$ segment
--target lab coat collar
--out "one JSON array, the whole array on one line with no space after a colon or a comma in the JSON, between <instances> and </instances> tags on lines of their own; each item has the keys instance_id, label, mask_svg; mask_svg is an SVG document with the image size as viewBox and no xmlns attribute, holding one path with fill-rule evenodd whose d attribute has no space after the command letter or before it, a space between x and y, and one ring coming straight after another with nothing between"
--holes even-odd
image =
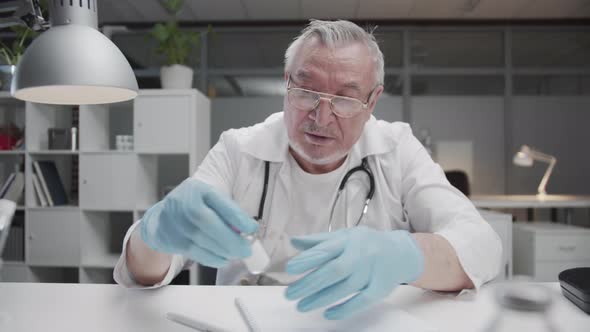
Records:
<instances>
[{"instance_id":1,"label":"lab coat collar","mask_svg":"<svg viewBox=\"0 0 590 332\"><path fill-rule=\"evenodd\" d=\"M242 147L242 151L258 159L273 162L283 162L287 160L289 143L287 132L283 118L283 112L272 113L264 122L252 126L245 137L241 141Z\"/></svg>"},{"instance_id":2,"label":"lab coat collar","mask_svg":"<svg viewBox=\"0 0 590 332\"><path fill-rule=\"evenodd\" d=\"M273 162L285 162L288 157L289 140L284 122L283 112L279 112L271 115L263 122L253 126L241 141L243 151L258 159ZM395 149L397 140L393 139L393 132L386 130L387 126L382 126L383 121L376 119L372 114L370 118L366 123L362 134L351 150L351 154L357 159L361 159L367 156L381 154L389 152Z\"/></svg>"}]
</instances>

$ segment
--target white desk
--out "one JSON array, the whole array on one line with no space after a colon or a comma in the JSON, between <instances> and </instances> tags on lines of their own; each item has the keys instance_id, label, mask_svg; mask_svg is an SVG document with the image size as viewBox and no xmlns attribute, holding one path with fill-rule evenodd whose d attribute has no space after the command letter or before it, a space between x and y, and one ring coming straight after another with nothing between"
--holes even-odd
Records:
<instances>
[{"instance_id":1,"label":"white desk","mask_svg":"<svg viewBox=\"0 0 590 332\"><path fill-rule=\"evenodd\" d=\"M281 297L285 287L169 286L156 290L127 290L115 285L0 283L0 331L22 332L35 331L85 332L98 331L181 331L192 332L196 331L166 320L163 315L169 311L194 312L196 317L205 317L211 322L237 332L248 331L233 303L235 296L249 296L268 301ZM443 332L468 332L481 331L493 314L495 306L492 297L491 287L487 286L475 297L455 297L426 291L408 286L401 286L386 300L396 306L405 310ZM549 313L553 317L558 317L560 332L589 331L590 317L562 297L558 283L547 284L555 294L556 302ZM513 321L509 331L521 331L520 321Z\"/></svg>"},{"instance_id":2,"label":"white desk","mask_svg":"<svg viewBox=\"0 0 590 332\"><path fill-rule=\"evenodd\" d=\"M543 196L531 195L475 195L470 197L471 200L476 207L481 208L590 208L590 196L564 195L547 195Z\"/></svg>"},{"instance_id":3,"label":"white desk","mask_svg":"<svg viewBox=\"0 0 590 332\"><path fill-rule=\"evenodd\" d=\"M473 204L478 208L488 208L511 209L521 208L528 209L528 219L532 220L532 208L539 208L564 209L565 215L566 223L571 224L571 208L590 208L590 196L568 195L546 195L542 196L534 195L475 195L470 197Z\"/></svg>"}]
</instances>

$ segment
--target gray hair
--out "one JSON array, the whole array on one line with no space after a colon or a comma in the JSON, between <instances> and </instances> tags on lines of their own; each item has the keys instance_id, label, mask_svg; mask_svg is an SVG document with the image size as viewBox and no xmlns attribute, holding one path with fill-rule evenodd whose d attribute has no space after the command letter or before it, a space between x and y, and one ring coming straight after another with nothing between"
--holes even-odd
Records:
<instances>
[{"instance_id":1,"label":"gray hair","mask_svg":"<svg viewBox=\"0 0 590 332\"><path fill-rule=\"evenodd\" d=\"M361 42L365 44L373 57L375 70L375 79L376 85L384 83L384 59L381 51L373 34L373 29L366 31L357 25L349 21L341 20L333 21L311 20L307 27L301 33L290 45L285 52L285 68L289 68L293 58L305 41L313 37L317 37L322 45L332 48L336 46L352 42Z\"/></svg>"}]
</instances>

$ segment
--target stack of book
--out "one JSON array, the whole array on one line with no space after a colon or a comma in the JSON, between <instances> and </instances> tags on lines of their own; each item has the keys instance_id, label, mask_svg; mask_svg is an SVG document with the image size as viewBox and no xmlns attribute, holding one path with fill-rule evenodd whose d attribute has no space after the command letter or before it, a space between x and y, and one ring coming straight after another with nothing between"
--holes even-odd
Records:
<instances>
[{"instance_id":1,"label":"stack of book","mask_svg":"<svg viewBox=\"0 0 590 332\"><path fill-rule=\"evenodd\" d=\"M33 185L39 205L43 207L52 206L64 205L68 204L68 198L54 161L48 160L43 161L33 161Z\"/></svg>"},{"instance_id":2,"label":"stack of book","mask_svg":"<svg viewBox=\"0 0 590 332\"><path fill-rule=\"evenodd\" d=\"M20 202L24 191L24 187L25 183L24 178L24 173L20 171L15 172L11 173L0 189L0 198L6 199L12 201L16 203Z\"/></svg>"}]
</instances>

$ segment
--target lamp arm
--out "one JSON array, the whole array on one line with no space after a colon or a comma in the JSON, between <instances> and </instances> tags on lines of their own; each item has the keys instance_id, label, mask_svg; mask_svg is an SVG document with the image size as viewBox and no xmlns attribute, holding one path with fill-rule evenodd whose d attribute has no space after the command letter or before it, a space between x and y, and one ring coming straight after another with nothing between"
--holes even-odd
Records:
<instances>
[{"instance_id":1,"label":"lamp arm","mask_svg":"<svg viewBox=\"0 0 590 332\"><path fill-rule=\"evenodd\" d=\"M555 157L532 149L529 152L531 158L548 163L551 163L552 160L555 160Z\"/></svg>"},{"instance_id":2,"label":"lamp arm","mask_svg":"<svg viewBox=\"0 0 590 332\"><path fill-rule=\"evenodd\" d=\"M554 157L549 156L549 165L538 187L538 194L541 195L545 195L546 193L546 189L545 189L554 167L556 163L556 158Z\"/></svg>"}]
</instances>

